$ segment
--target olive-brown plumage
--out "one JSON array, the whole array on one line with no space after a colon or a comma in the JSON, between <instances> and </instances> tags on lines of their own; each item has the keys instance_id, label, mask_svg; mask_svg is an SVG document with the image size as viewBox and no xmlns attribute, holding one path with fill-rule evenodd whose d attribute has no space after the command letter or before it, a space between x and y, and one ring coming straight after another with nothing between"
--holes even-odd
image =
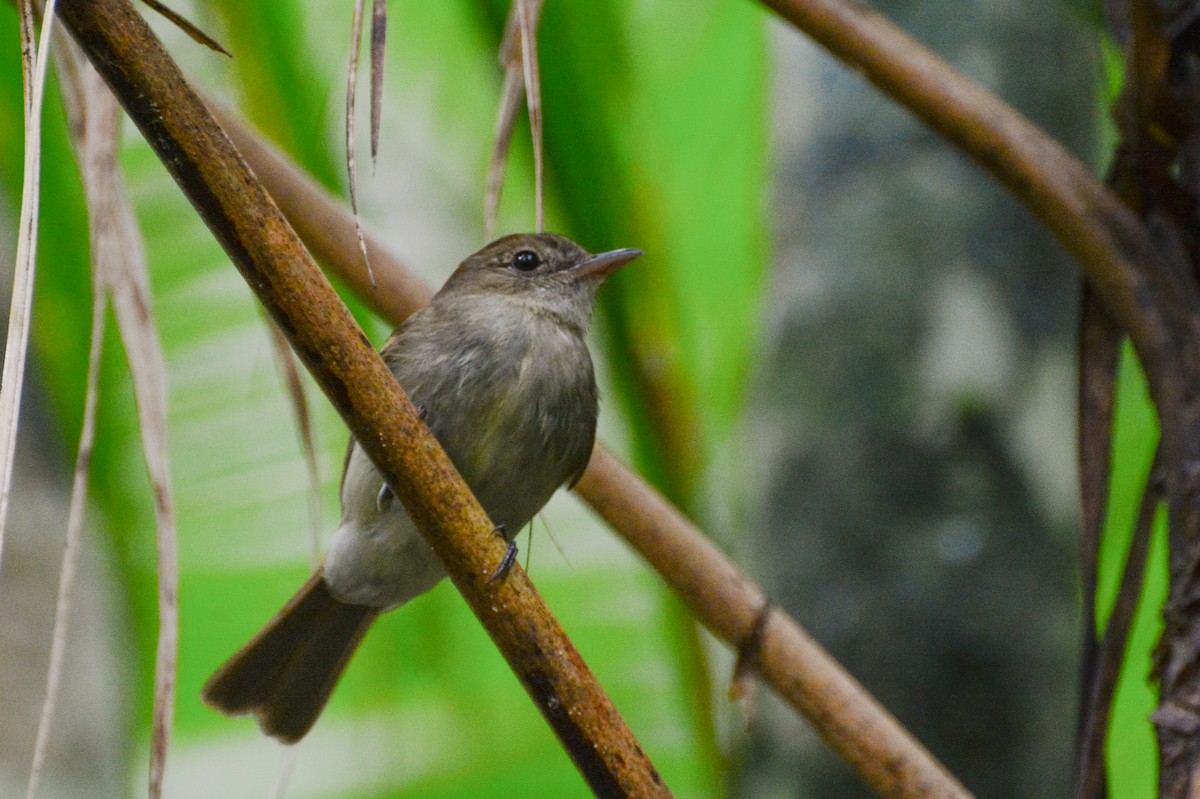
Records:
<instances>
[{"instance_id":1,"label":"olive-brown plumage","mask_svg":"<svg viewBox=\"0 0 1200 799\"><path fill-rule=\"evenodd\" d=\"M380 353L494 523L513 536L542 508L558 487L580 478L592 450L599 404L592 364L585 340L597 286L606 276L642 253L636 250L620 250L593 256L568 239L552 234L526 234L499 239L463 261L426 308L411 317L395 331ZM358 644L375 617L434 587L445 571L364 452L352 440L341 487L342 517L323 565L264 629L216 671L202 690L205 701L228 714L254 713L265 733L291 744L307 734Z\"/></svg>"}]
</instances>

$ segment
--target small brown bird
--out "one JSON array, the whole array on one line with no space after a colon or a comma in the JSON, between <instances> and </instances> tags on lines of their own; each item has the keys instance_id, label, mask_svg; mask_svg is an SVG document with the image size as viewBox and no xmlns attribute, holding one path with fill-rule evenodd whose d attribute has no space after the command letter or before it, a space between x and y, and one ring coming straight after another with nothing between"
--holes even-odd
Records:
<instances>
[{"instance_id":1,"label":"small brown bird","mask_svg":"<svg viewBox=\"0 0 1200 799\"><path fill-rule=\"evenodd\" d=\"M428 306L400 325L383 348L382 356L498 529L511 537L533 518L560 485L573 484L582 475L592 450L598 411L597 389L585 335L593 311L595 291L604 278L642 253L630 248L592 256L569 239L548 233L502 237L463 261ZM377 616L432 588L446 573L366 454L351 440L341 487L342 517L324 563L262 631L218 669L203 688L203 700L226 714L254 714L265 733L289 744L301 739L315 722L359 642Z\"/></svg>"}]
</instances>

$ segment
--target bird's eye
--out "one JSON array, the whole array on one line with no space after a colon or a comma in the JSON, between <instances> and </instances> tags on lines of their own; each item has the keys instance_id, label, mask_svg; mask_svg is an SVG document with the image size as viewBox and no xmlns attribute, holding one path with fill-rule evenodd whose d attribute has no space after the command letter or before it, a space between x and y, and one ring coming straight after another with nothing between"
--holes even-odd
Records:
<instances>
[{"instance_id":1,"label":"bird's eye","mask_svg":"<svg viewBox=\"0 0 1200 799\"><path fill-rule=\"evenodd\" d=\"M538 254L530 250L523 250L516 253L513 257L512 264L515 269L526 272L536 269L542 262Z\"/></svg>"}]
</instances>

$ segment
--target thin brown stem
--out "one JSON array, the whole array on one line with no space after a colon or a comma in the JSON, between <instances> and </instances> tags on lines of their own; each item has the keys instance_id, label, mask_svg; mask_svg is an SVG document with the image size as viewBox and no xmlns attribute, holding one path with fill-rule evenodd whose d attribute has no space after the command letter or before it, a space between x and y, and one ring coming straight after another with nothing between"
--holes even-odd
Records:
<instances>
[{"instance_id":1,"label":"thin brown stem","mask_svg":"<svg viewBox=\"0 0 1200 799\"><path fill-rule=\"evenodd\" d=\"M1089 287L1082 282L1079 344L1078 411L1078 453L1082 517L1079 555L1082 601L1079 707L1076 732L1076 799L1103 799L1106 788L1103 738L1095 745L1096 681L1099 674L1100 642L1097 638L1096 605L1100 548L1107 515L1111 469L1111 452L1118 360L1123 335ZM1106 720L1109 710L1106 706L1103 710Z\"/></svg>"},{"instance_id":2,"label":"thin brown stem","mask_svg":"<svg viewBox=\"0 0 1200 799\"><path fill-rule=\"evenodd\" d=\"M215 235L400 500L557 735L593 791L600 796L670 796L658 774L518 564L504 580L488 586L487 578L504 554L505 544L492 533L492 524L414 408L260 184L128 0L64 0L60 11L65 23Z\"/></svg>"}]
</instances>

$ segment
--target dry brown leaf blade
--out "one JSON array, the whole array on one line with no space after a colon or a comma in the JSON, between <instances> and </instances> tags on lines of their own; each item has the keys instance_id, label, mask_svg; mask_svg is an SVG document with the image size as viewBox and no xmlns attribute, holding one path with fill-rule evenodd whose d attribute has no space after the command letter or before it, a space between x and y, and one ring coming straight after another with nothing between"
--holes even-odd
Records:
<instances>
[{"instance_id":1,"label":"dry brown leaf blade","mask_svg":"<svg viewBox=\"0 0 1200 799\"><path fill-rule=\"evenodd\" d=\"M104 264L104 275L132 378L144 458L154 493L158 590L159 630L156 650L154 704L151 735L150 796L155 799L161 796L173 720L179 633L177 535L169 470L167 423L167 395L164 358L153 317L145 256L132 211L117 173L114 160L113 180L106 190L106 199L114 206L111 218L117 234L111 237L115 251L111 256L97 261Z\"/></svg>"},{"instance_id":2,"label":"dry brown leaf blade","mask_svg":"<svg viewBox=\"0 0 1200 799\"><path fill-rule=\"evenodd\" d=\"M173 713L178 634L178 572L175 530L166 452L166 395L165 367L150 311L149 286L144 253L131 206L126 197L118 163L120 109L102 81L73 45L63 48L61 59L66 101L80 157L88 212L95 296L88 392L72 505L56 621L56 653L52 651L52 665L61 659L60 639L67 620L69 591L80 529L95 408L95 382L105 297L111 297L134 383L144 455L154 489L157 535L160 624L156 668L149 796L160 797ZM48 730L60 666L51 665L52 686L43 709L44 729ZM36 778L31 780L31 797Z\"/></svg>"},{"instance_id":3,"label":"dry brown leaf blade","mask_svg":"<svg viewBox=\"0 0 1200 799\"><path fill-rule=\"evenodd\" d=\"M187 19L157 0L141 0L148 6L176 26L194 41L210 49L232 58L231 53L213 38Z\"/></svg>"},{"instance_id":4,"label":"dry brown leaf blade","mask_svg":"<svg viewBox=\"0 0 1200 799\"><path fill-rule=\"evenodd\" d=\"M387 7L386 0L373 0L372 13L371 40L371 116L370 149L373 165L377 159L382 110L382 91L384 74L387 21Z\"/></svg>"},{"instance_id":5,"label":"dry brown leaf blade","mask_svg":"<svg viewBox=\"0 0 1200 799\"><path fill-rule=\"evenodd\" d=\"M104 185L97 190L106 205L104 235L96 243L103 249L94 256L95 268L100 269L114 310L117 326L130 368L144 458L154 494L158 590L159 628L156 650L154 704L152 716L149 791L151 799L161 797L173 721L179 635L177 538L168 457L166 366L154 320L145 254L135 218L120 176L114 142Z\"/></svg>"},{"instance_id":6,"label":"dry brown leaf blade","mask_svg":"<svg viewBox=\"0 0 1200 799\"><path fill-rule=\"evenodd\" d=\"M167 397L164 360L151 309L149 284L144 255L136 231L136 224L122 196L124 235L138 244L134 251L127 251L108 271L109 288L118 326L132 377L144 457L153 488L157 538L159 632L156 650L154 703L151 738L150 799L161 797L167 755L173 721L178 647L178 566L177 539L167 451Z\"/></svg>"}]
</instances>

